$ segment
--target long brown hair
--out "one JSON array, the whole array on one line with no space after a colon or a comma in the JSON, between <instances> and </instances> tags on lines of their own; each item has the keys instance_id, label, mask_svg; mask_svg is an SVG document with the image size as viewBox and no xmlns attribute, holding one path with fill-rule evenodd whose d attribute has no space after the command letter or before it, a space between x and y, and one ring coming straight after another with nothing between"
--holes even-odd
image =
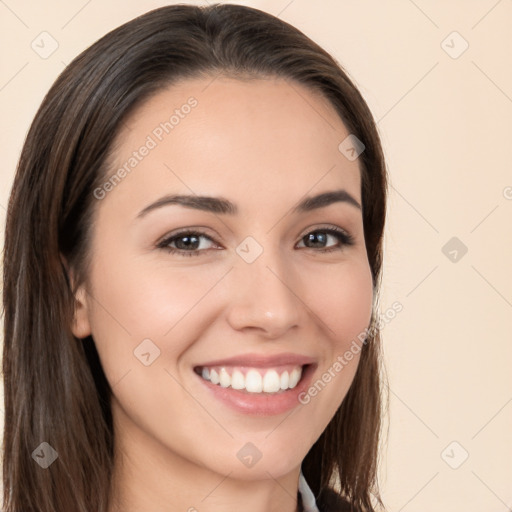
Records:
<instances>
[{"instance_id":1,"label":"long brown hair","mask_svg":"<svg viewBox=\"0 0 512 512\"><path fill-rule=\"evenodd\" d=\"M377 128L367 104L340 64L299 30L273 16L256 9L235 5L215 5L204 7L174 5L153 10L113 30L80 54L58 77L41 104L23 146L8 206L4 253L4 333L3 364L5 423L3 442L3 512L107 512L110 505L110 486L115 453L110 401L112 392L103 371L91 336L79 341L71 332L77 287L87 280L95 198L92 192L105 180L112 143L125 117L146 99L179 80L219 74L237 77L278 77L302 84L328 98L347 128L366 146L359 157L365 241L374 284L374 305L380 289L387 181L385 163ZM377 464L382 412L380 338L375 310L353 383L335 416L304 459L302 470L321 507L332 486L359 510L371 511L382 502L377 487ZM71 267L76 278L72 285L65 262ZM50 461L52 454L58 458L48 467L35 462Z\"/></svg>"}]
</instances>

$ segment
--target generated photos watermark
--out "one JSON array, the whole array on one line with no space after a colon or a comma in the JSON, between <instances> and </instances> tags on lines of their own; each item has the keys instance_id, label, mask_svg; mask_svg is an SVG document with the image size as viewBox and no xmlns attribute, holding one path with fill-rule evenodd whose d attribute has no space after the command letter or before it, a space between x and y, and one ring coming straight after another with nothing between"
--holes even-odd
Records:
<instances>
[{"instance_id":1,"label":"generated photos watermark","mask_svg":"<svg viewBox=\"0 0 512 512\"><path fill-rule=\"evenodd\" d=\"M198 104L198 100L193 96L188 98L186 103L175 109L173 113L168 119L163 121L153 129L151 133L147 135L145 141L138 149L133 151L132 156L129 157L108 180L99 187L95 188L93 194L96 199L101 200L123 180L145 157L149 155L154 148L183 121Z\"/></svg>"},{"instance_id":2,"label":"generated photos watermark","mask_svg":"<svg viewBox=\"0 0 512 512\"><path fill-rule=\"evenodd\" d=\"M306 390L299 393L298 400L301 404L306 405L319 393L353 360L355 356L361 352L363 346L368 342L368 338L395 318L397 314L403 310L403 304L396 300L388 309L378 317L373 328L366 327L363 331L358 334L356 338L352 340L350 347L342 354L338 355L335 360L327 370Z\"/></svg>"}]
</instances>

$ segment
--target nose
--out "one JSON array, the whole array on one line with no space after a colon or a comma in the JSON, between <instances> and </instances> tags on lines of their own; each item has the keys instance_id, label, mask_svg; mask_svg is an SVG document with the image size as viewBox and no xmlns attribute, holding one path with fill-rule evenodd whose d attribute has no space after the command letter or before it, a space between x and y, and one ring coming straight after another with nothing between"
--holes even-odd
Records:
<instances>
[{"instance_id":1,"label":"nose","mask_svg":"<svg viewBox=\"0 0 512 512\"><path fill-rule=\"evenodd\" d=\"M265 250L256 260L250 264L241 259L237 261L227 284L230 290L229 299L228 321L232 328L239 331L250 330L258 331L259 335L269 339L274 339L284 336L290 329L299 327L303 317L305 306L295 288L300 288L291 268L283 260L283 256L269 250Z\"/></svg>"}]
</instances>

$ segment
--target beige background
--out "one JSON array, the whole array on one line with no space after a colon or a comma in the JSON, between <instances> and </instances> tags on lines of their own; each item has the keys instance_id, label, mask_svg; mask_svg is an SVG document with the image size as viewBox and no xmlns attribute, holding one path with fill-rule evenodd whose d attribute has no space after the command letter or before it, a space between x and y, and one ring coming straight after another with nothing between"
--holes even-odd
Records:
<instances>
[{"instance_id":1,"label":"beige background","mask_svg":"<svg viewBox=\"0 0 512 512\"><path fill-rule=\"evenodd\" d=\"M384 329L385 357L389 375L391 401L388 444L382 453L381 475L384 500L390 512L504 512L512 508L512 271L512 174L511 170L512 72L512 0L463 0L442 2L431 0L356 1L256 0L241 3L263 9L298 27L334 55L346 67L374 111L383 140L391 177L382 312L398 300L404 308ZM36 110L49 87L67 63L104 33L141 13L168 3L163 1L49 0L45 2L0 0L0 94L1 118L0 216L3 230L8 195L22 142ZM40 33L46 31L59 43L56 51L45 60L31 47L32 40L42 48ZM452 237L458 237L453 247L442 249ZM462 256L461 242L468 248ZM51 48L50 38L43 47Z\"/></svg>"}]
</instances>

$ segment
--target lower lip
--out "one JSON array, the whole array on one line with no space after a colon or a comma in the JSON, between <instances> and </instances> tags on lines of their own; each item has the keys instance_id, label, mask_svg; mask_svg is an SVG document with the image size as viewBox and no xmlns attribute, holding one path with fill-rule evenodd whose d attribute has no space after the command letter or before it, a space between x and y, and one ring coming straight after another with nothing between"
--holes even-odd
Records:
<instances>
[{"instance_id":1,"label":"lower lip","mask_svg":"<svg viewBox=\"0 0 512 512\"><path fill-rule=\"evenodd\" d=\"M295 388L286 390L276 393L251 393L241 390L236 390L230 387L222 387L204 379L200 376L196 374L201 381L214 396L214 397L238 412L261 416L277 415L288 411L302 404L299 400L299 395L304 392L308 387L315 369L315 365L309 364L303 370L301 379Z\"/></svg>"}]
</instances>

